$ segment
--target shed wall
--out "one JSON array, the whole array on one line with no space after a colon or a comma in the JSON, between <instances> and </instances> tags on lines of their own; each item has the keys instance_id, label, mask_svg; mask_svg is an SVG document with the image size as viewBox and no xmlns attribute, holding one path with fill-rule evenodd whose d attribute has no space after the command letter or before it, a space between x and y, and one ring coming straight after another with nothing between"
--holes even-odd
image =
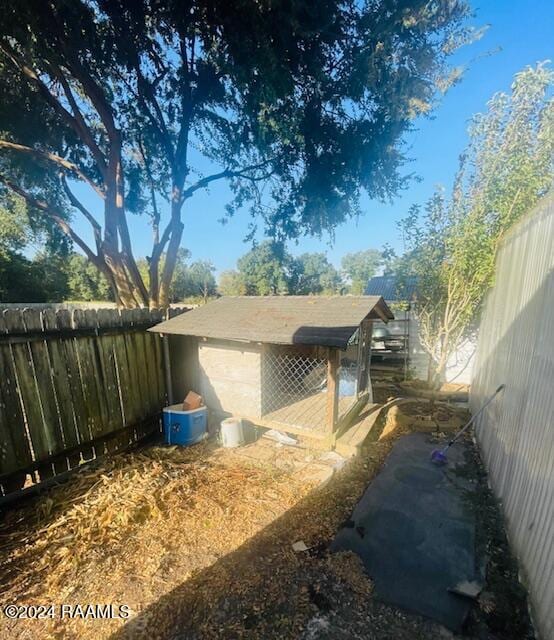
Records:
<instances>
[{"instance_id":1,"label":"shed wall","mask_svg":"<svg viewBox=\"0 0 554 640\"><path fill-rule=\"evenodd\" d=\"M201 341L198 348L199 378L200 388L206 404L210 410L256 418L261 416L261 345L244 345L231 342Z\"/></svg>"},{"instance_id":2,"label":"shed wall","mask_svg":"<svg viewBox=\"0 0 554 640\"><path fill-rule=\"evenodd\" d=\"M487 299L480 328L474 378L471 389L471 405L474 412L499 384L506 383L506 389L497 401L491 404L477 422L477 434L494 492L502 501L510 538L528 581L535 618L541 638L554 640L554 312L554 198L543 202L535 212L516 226L508 235L498 253L495 285Z\"/></svg>"}]
</instances>

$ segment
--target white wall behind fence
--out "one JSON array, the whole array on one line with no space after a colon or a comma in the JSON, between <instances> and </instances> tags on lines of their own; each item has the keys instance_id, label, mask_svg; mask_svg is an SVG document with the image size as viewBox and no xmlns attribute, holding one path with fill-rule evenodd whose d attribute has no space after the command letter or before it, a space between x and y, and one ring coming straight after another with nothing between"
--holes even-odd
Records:
<instances>
[{"instance_id":1,"label":"white wall behind fence","mask_svg":"<svg viewBox=\"0 0 554 640\"><path fill-rule=\"evenodd\" d=\"M501 245L497 259L496 282L487 299L480 328L471 394L472 411L476 410L498 385L506 383L505 391L480 418L477 425L477 436L495 493L502 501L511 544L519 559L530 592L534 618L542 639L554 640L554 196L542 201L538 207L509 233Z\"/></svg>"},{"instance_id":2,"label":"white wall behind fence","mask_svg":"<svg viewBox=\"0 0 554 640\"><path fill-rule=\"evenodd\" d=\"M461 343L456 350L448 359L444 378L444 382L453 383L470 384L472 379L472 371L476 347L475 339L471 338ZM417 309L413 309L410 315L409 342L409 349L410 367L416 378L426 380L428 373L429 357L424 350L421 344L419 335L419 322L417 316Z\"/></svg>"}]
</instances>

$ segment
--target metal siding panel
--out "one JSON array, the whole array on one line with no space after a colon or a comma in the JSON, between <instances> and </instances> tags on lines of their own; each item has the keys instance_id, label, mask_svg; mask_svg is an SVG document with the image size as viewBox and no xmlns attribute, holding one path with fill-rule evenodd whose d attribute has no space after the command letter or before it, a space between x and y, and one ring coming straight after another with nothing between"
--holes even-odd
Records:
<instances>
[{"instance_id":1,"label":"metal siding panel","mask_svg":"<svg viewBox=\"0 0 554 640\"><path fill-rule=\"evenodd\" d=\"M494 404L478 419L476 427L477 437L494 491L502 501L510 540L519 560L529 588L535 622L541 638L554 640L554 288L554 198L543 201L534 212L523 220L507 235L498 253L495 287L488 294L481 323L470 399L473 411L503 382L507 386L500 402Z\"/></svg>"}]
</instances>

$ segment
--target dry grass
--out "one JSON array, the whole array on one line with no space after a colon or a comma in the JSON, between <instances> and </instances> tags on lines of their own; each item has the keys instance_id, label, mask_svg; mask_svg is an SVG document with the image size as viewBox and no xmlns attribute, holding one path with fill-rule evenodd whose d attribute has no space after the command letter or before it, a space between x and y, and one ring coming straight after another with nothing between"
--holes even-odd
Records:
<instances>
[{"instance_id":1,"label":"dry grass","mask_svg":"<svg viewBox=\"0 0 554 640\"><path fill-rule=\"evenodd\" d=\"M69 483L7 515L0 526L3 602L27 603L129 604L133 613L131 620L10 621L0 618L0 637L12 640L61 638L87 640L126 638L150 640L228 638L324 638L318 625L329 612L335 628L344 628L344 638L367 638L370 623L372 638L438 638L420 620L373 602L373 587L357 557L349 553L329 554L327 547L374 475L378 472L396 437L410 429L404 422L387 415L377 427L363 456L345 467L326 485L315 488L294 473L294 464L255 466L230 452L203 445L184 449L153 447L107 460L101 467L83 471ZM295 554L291 544L302 539L311 551ZM279 456L280 464L288 461L286 447Z\"/></svg>"},{"instance_id":2,"label":"dry grass","mask_svg":"<svg viewBox=\"0 0 554 640\"><path fill-rule=\"evenodd\" d=\"M9 513L0 526L3 601L22 603L72 602L79 603L128 604L136 613L191 575L233 550L300 500L311 489L274 468L263 469L243 464L230 465L207 446L185 449L153 447L139 453L116 456L99 468L84 471L70 482L52 491L35 502ZM93 621L94 625L73 621L63 626L63 637L98 638L107 636L119 622ZM41 630L40 638L59 631L60 625L33 621L3 631L0 620L1 637L23 637L26 629Z\"/></svg>"}]
</instances>

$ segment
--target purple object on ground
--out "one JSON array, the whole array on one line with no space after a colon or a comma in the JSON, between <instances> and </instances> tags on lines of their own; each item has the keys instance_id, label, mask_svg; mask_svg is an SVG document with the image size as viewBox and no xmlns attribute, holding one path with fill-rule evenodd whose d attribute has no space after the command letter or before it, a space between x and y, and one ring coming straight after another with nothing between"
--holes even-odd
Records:
<instances>
[{"instance_id":1,"label":"purple object on ground","mask_svg":"<svg viewBox=\"0 0 554 640\"><path fill-rule=\"evenodd\" d=\"M431 461L436 464L439 465L443 465L447 464L447 458L444 452L441 450L435 449L431 454Z\"/></svg>"}]
</instances>

